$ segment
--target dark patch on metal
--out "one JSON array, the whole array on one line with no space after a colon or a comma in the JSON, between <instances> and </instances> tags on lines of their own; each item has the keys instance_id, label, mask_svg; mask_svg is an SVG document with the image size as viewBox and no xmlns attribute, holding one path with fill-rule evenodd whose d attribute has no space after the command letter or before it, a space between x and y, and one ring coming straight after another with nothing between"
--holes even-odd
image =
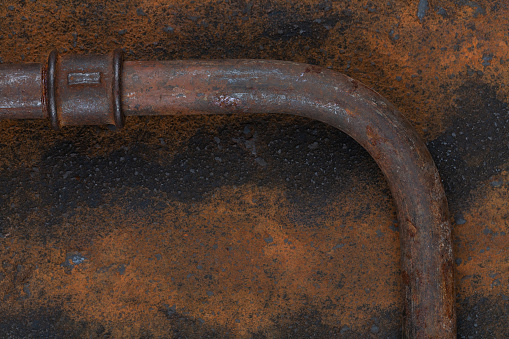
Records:
<instances>
[{"instance_id":1,"label":"dark patch on metal","mask_svg":"<svg viewBox=\"0 0 509 339\"><path fill-rule=\"evenodd\" d=\"M60 338L81 337L86 336L86 332L87 328L97 328L101 325L75 321L66 315L62 309L57 307L49 307L30 310L19 315L5 315L0 318L0 336L4 338L27 338L31 337L44 338Z\"/></svg>"},{"instance_id":2,"label":"dark patch on metal","mask_svg":"<svg viewBox=\"0 0 509 339\"><path fill-rule=\"evenodd\" d=\"M9 206L8 200L2 200L2 195L8 196L14 191L29 206L37 206L46 221L40 224L23 224L16 227L27 228L25 234L31 234L30 229L38 229L41 238L57 237L59 229L52 227L76 215L79 206L93 208L112 208L111 202L105 201L104 195L108 194L118 201L124 198L129 202L127 209L133 213L147 216L163 207L158 196L162 193L175 200L188 204L202 201L215 190L223 186L252 184L270 187L285 187L288 199L295 206L289 216L292 221L301 226L312 228L318 227L316 220L327 213L328 203L340 192L355 190L359 183L380 187L386 195L391 196L381 172L367 152L357 143L341 131L319 122L303 118L288 121L284 116L262 117L254 116L240 123L233 116L228 118L228 127L220 126L208 132L201 129L187 131L194 134L173 157L145 157L168 147L159 145L149 145L144 142L130 143L129 150L115 149L105 156L90 157L85 152L104 132L94 132L94 128L86 128L71 140L64 140L47 147L35 172L30 169L4 169L0 181L0 206L0 212L6 229L16 225L8 217L15 213L26 219L29 207L14 212ZM70 226L64 233L71 238L85 238L96 233L93 229L79 231ZM178 123L183 119L178 117L151 117L157 124ZM259 157L267 160L267 167L261 172L254 162ZM197 125L206 124L206 117L193 117ZM245 126L249 126L251 134L244 134ZM220 135L220 144L214 141L215 135ZM36 190L40 200L30 196ZM312 150L308 146L315 142L318 146ZM368 206L363 206L364 213L368 213ZM373 203L384 205L388 203L380 201ZM120 134L115 139L121 140L124 136ZM252 145L257 146L254 155ZM140 192L136 188L146 188Z\"/></svg>"},{"instance_id":3,"label":"dark patch on metal","mask_svg":"<svg viewBox=\"0 0 509 339\"><path fill-rule=\"evenodd\" d=\"M420 0L418 5L417 16L421 22L423 20L425 16L429 6L428 5L428 1L426 0Z\"/></svg>"},{"instance_id":4,"label":"dark patch on metal","mask_svg":"<svg viewBox=\"0 0 509 339\"><path fill-rule=\"evenodd\" d=\"M270 335L280 338L365 338L372 337L376 333L376 337L391 338L401 338L401 312L397 309L385 310L380 312L378 317L373 317L370 323L366 324L361 330L354 330L347 326L337 321L333 325L325 323L319 310L312 307L300 309L300 311L288 314L284 313L273 319L275 331L268 332L262 331L251 333L253 338L265 338ZM334 308L335 303L341 303L341 300L330 300L322 306L325 308Z\"/></svg>"},{"instance_id":5,"label":"dark patch on metal","mask_svg":"<svg viewBox=\"0 0 509 339\"><path fill-rule=\"evenodd\" d=\"M428 143L428 147L433 154L443 179L445 189L450 198L451 207L456 214L469 207L472 202L470 194L475 190L486 180L503 170L509 158L509 125L508 104L498 99L494 88L486 84L475 82L468 82L457 90L454 106L455 113L451 113L453 122L446 132L436 139Z\"/></svg>"},{"instance_id":6,"label":"dark patch on metal","mask_svg":"<svg viewBox=\"0 0 509 339\"><path fill-rule=\"evenodd\" d=\"M186 314L185 307L181 309L174 305L163 304L159 309L160 313L164 314L167 319L167 325L170 330L167 334L171 334L174 338L232 338L236 337L232 333L232 329L225 326L214 326L208 323L204 320L200 318L193 318L187 315Z\"/></svg>"},{"instance_id":7,"label":"dark patch on metal","mask_svg":"<svg viewBox=\"0 0 509 339\"><path fill-rule=\"evenodd\" d=\"M269 37L273 40L286 42L293 39L309 39L309 43L314 44L322 40L328 35L328 31L340 24L340 31L346 31L353 22L353 13L348 10L344 10L340 13L334 13L331 7L316 9L309 5L310 12L326 12L321 16L313 20L301 18L301 13L283 8L279 9L275 8L271 10L268 16L270 23L262 34Z\"/></svg>"},{"instance_id":8,"label":"dark patch on metal","mask_svg":"<svg viewBox=\"0 0 509 339\"><path fill-rule=\"evenodd\" d=\"M473 297L459 298L458 315L458 330L461 334L460 338L509 338L509 327L507 326L507 320L509 316L509 296L505 295L488 296L474 295ZM498 327L497 324L504 324Z\"/></svg>"}]
</instances>

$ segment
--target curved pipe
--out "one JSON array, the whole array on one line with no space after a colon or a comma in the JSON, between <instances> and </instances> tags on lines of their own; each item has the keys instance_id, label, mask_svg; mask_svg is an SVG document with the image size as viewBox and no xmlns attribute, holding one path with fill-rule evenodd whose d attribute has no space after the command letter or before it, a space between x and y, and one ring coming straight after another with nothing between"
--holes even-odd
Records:
<instances>
[{"instance_id":1,"label":"curved pipe","mask_svg":"<svg viewBox=\"0 0 509 339\"><path fill-rule=\"evenodd\" d=\"M402 274L405 292L404 336L408 338L456 338L455 326L454 295L451 235L451 227L447 203L438 172L425 145L405 118L397 111L395 107L375 92L358 82L341 74L317 67L289 62L248 60L207 61L125 62L122 75L122 93L123 111L126 116L133 115L256 113L282 113L300 115L327 123L347 133L365 148L377 162L387 179L397 207L402 249Z\"/></svg>"},{"instance_id":2,"label":"curved pipe","mask_svg":"<svg viewBox=\"0 0 509 339\"><path fill-rule=\"evenodd\" d=\"M329 124L347 133L363 146L377 162L388 181L398 212L402 257L402 279L405 291L405 308L403 335L407 338L456 338L456 318L454 300L453 259L451 240L451 226L446 199L437 169L425 145L405 118L384 98L360 83L344 75L318 67L290 62L256 60L121 62L118 53L105 57L75 57L67 56L50 58L49 66L31 65L23 70L19 67L11 66L0 68L0 118L52 118L56 126L74 124L111 124L120 126L122 115L115 104L119 102L124 115L222 114L231 113L283 113L304 116ZM25 82L42 82L33 84L30 94L15 85L19 83L6 73L10 71ZM47 69L52 77L48 82ZM52 114L46 113L49 107Z\"/></svg>"}]
</instances>

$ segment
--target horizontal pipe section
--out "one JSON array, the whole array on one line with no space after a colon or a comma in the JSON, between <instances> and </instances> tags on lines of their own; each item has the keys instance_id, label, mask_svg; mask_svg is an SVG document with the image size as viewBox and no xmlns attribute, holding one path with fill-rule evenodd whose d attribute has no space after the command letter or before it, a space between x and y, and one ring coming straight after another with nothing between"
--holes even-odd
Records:
<instances>
[{"instance_id":1,"label":"horizontal pipe section","mask_svg":"<svg viewBox=\"0 0 509 339\"><path fill-rule=\"evenodd\" d=\"M41 64L2 64L0 67L0 119L41 119L47 117L46 107L44 97L44 86L43 73L44 69Z\"/></svg>"}]
</instances>

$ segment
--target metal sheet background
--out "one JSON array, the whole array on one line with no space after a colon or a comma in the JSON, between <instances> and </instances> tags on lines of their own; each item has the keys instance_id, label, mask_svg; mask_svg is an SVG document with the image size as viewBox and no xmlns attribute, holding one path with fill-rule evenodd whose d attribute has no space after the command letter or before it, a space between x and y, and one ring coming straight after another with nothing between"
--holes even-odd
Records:
<instances>
[{"instance_id":1,"label":"metal sheet background","mask_svg":"<svg viewBox=\"0 0 509 339\"><path fill-rule=\"evenodd\" d=\"M391 198L381 173L366 153L343 133L317 122L299 118L268 116L166 117L130 118L121 133L93 127L68 128L56 134L46 122L0 121L0 332L3 336L126 337L399 337L401 317L398 229ZM52 48L62 53L103 53L123 47L127 60L238 58L282 59L329 67L366 83L395 104L423 135L442 175L454 220L459 337L508 337L509 291L508 199L509 187L508 88L508 5L501 1L310 1L140 1L2 2L0 12L0 62L44 62Z\"/></svg>"}]
</instances>

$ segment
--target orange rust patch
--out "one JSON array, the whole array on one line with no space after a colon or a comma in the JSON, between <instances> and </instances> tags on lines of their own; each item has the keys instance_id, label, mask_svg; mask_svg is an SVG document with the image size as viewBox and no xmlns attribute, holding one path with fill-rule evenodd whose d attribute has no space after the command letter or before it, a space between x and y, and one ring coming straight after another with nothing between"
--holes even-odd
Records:
<instances>
[{"instance_id":1,"label":"orange rust patch","mask_svg":"<svg viewBox=\"0 0 509 339\"><path fill-rule=\"evenodd\" d=\"M380 136L377 132L373 126L368 125L366 128L366 134L372 145L375 146L386 141L386 139L385 138Z\"/></svg>"},{"instance_id":2,"label":"orange rust patch","mask_svg":"<svg viewBox=\"0 0 509 339\"><path fill-rule=\"evenodd\" d=\"M12 305L18 297L26 298L23 309L61 304L67 316L75 320L113 324L110 329L114 335L130 335L136 333L144 326L153 333L163 333L166 325L165 305L175 305L177 313L183 312L212 326L229 328L241 337L256 331L277 334L272 322L278 315L310 307L319 310L323 322L331 326L347 324L353 328L361 327L370 320L371 312L357 313L356 308L387 309L400 303L398 236L387 227L391 222L382 210L373 208L369 219L347 217L359 213L353 205L345 205L346 196L340 196L328 206L328 216L312 228L299 227L288 219L292 207L281 190L247 186L238 188L219 190L205 202L184 208L192 210L183 214L184 204L169 202L169 207L162 212L156 223L124 214L121 201L117 208L107 211L88 209L65 223L89 227L111 222L113 231L100 233L87 244L53 241L44 245L20 239L15 235L2 239L3 252L0 260L33 268L21 281L1 282L0 298L7 300L0 308L12 314ZM70 271L61 266L67 253L77 251L86 259ZM30 296L23 292L23 285L29 286ZM381 225L372 225L373 216ZM265 207L260 209L260 200Z\"/></svg>"},{"instance_id":3,"label":"orange rust patch","mask_svg":"<svg viewBox=\"0 0 509 339\"><path fill-rule=\"evenodd\" d=\"M313 65L309 66L305 69L305 73L314 73L318 74L322 73L322 69L321 67L313 66L311 66Z\"/></svg>"},{"instance_id":4,"label":"orange rust patch","mask_svg":"<svg viewBox=\"0 0 509 339\"><path fill-rule=\"evenodd\" d=\"M496 296L509 295L509 226L508 222L509 210L509 172L503 171L500 175L488 180L487 187L477 194L482 195L475 205L464 215L460 225L456 225L454 230L456 265L456 277L459 292L464 295L470 295L479 294Z\"/></svg>"}]
</instances>

